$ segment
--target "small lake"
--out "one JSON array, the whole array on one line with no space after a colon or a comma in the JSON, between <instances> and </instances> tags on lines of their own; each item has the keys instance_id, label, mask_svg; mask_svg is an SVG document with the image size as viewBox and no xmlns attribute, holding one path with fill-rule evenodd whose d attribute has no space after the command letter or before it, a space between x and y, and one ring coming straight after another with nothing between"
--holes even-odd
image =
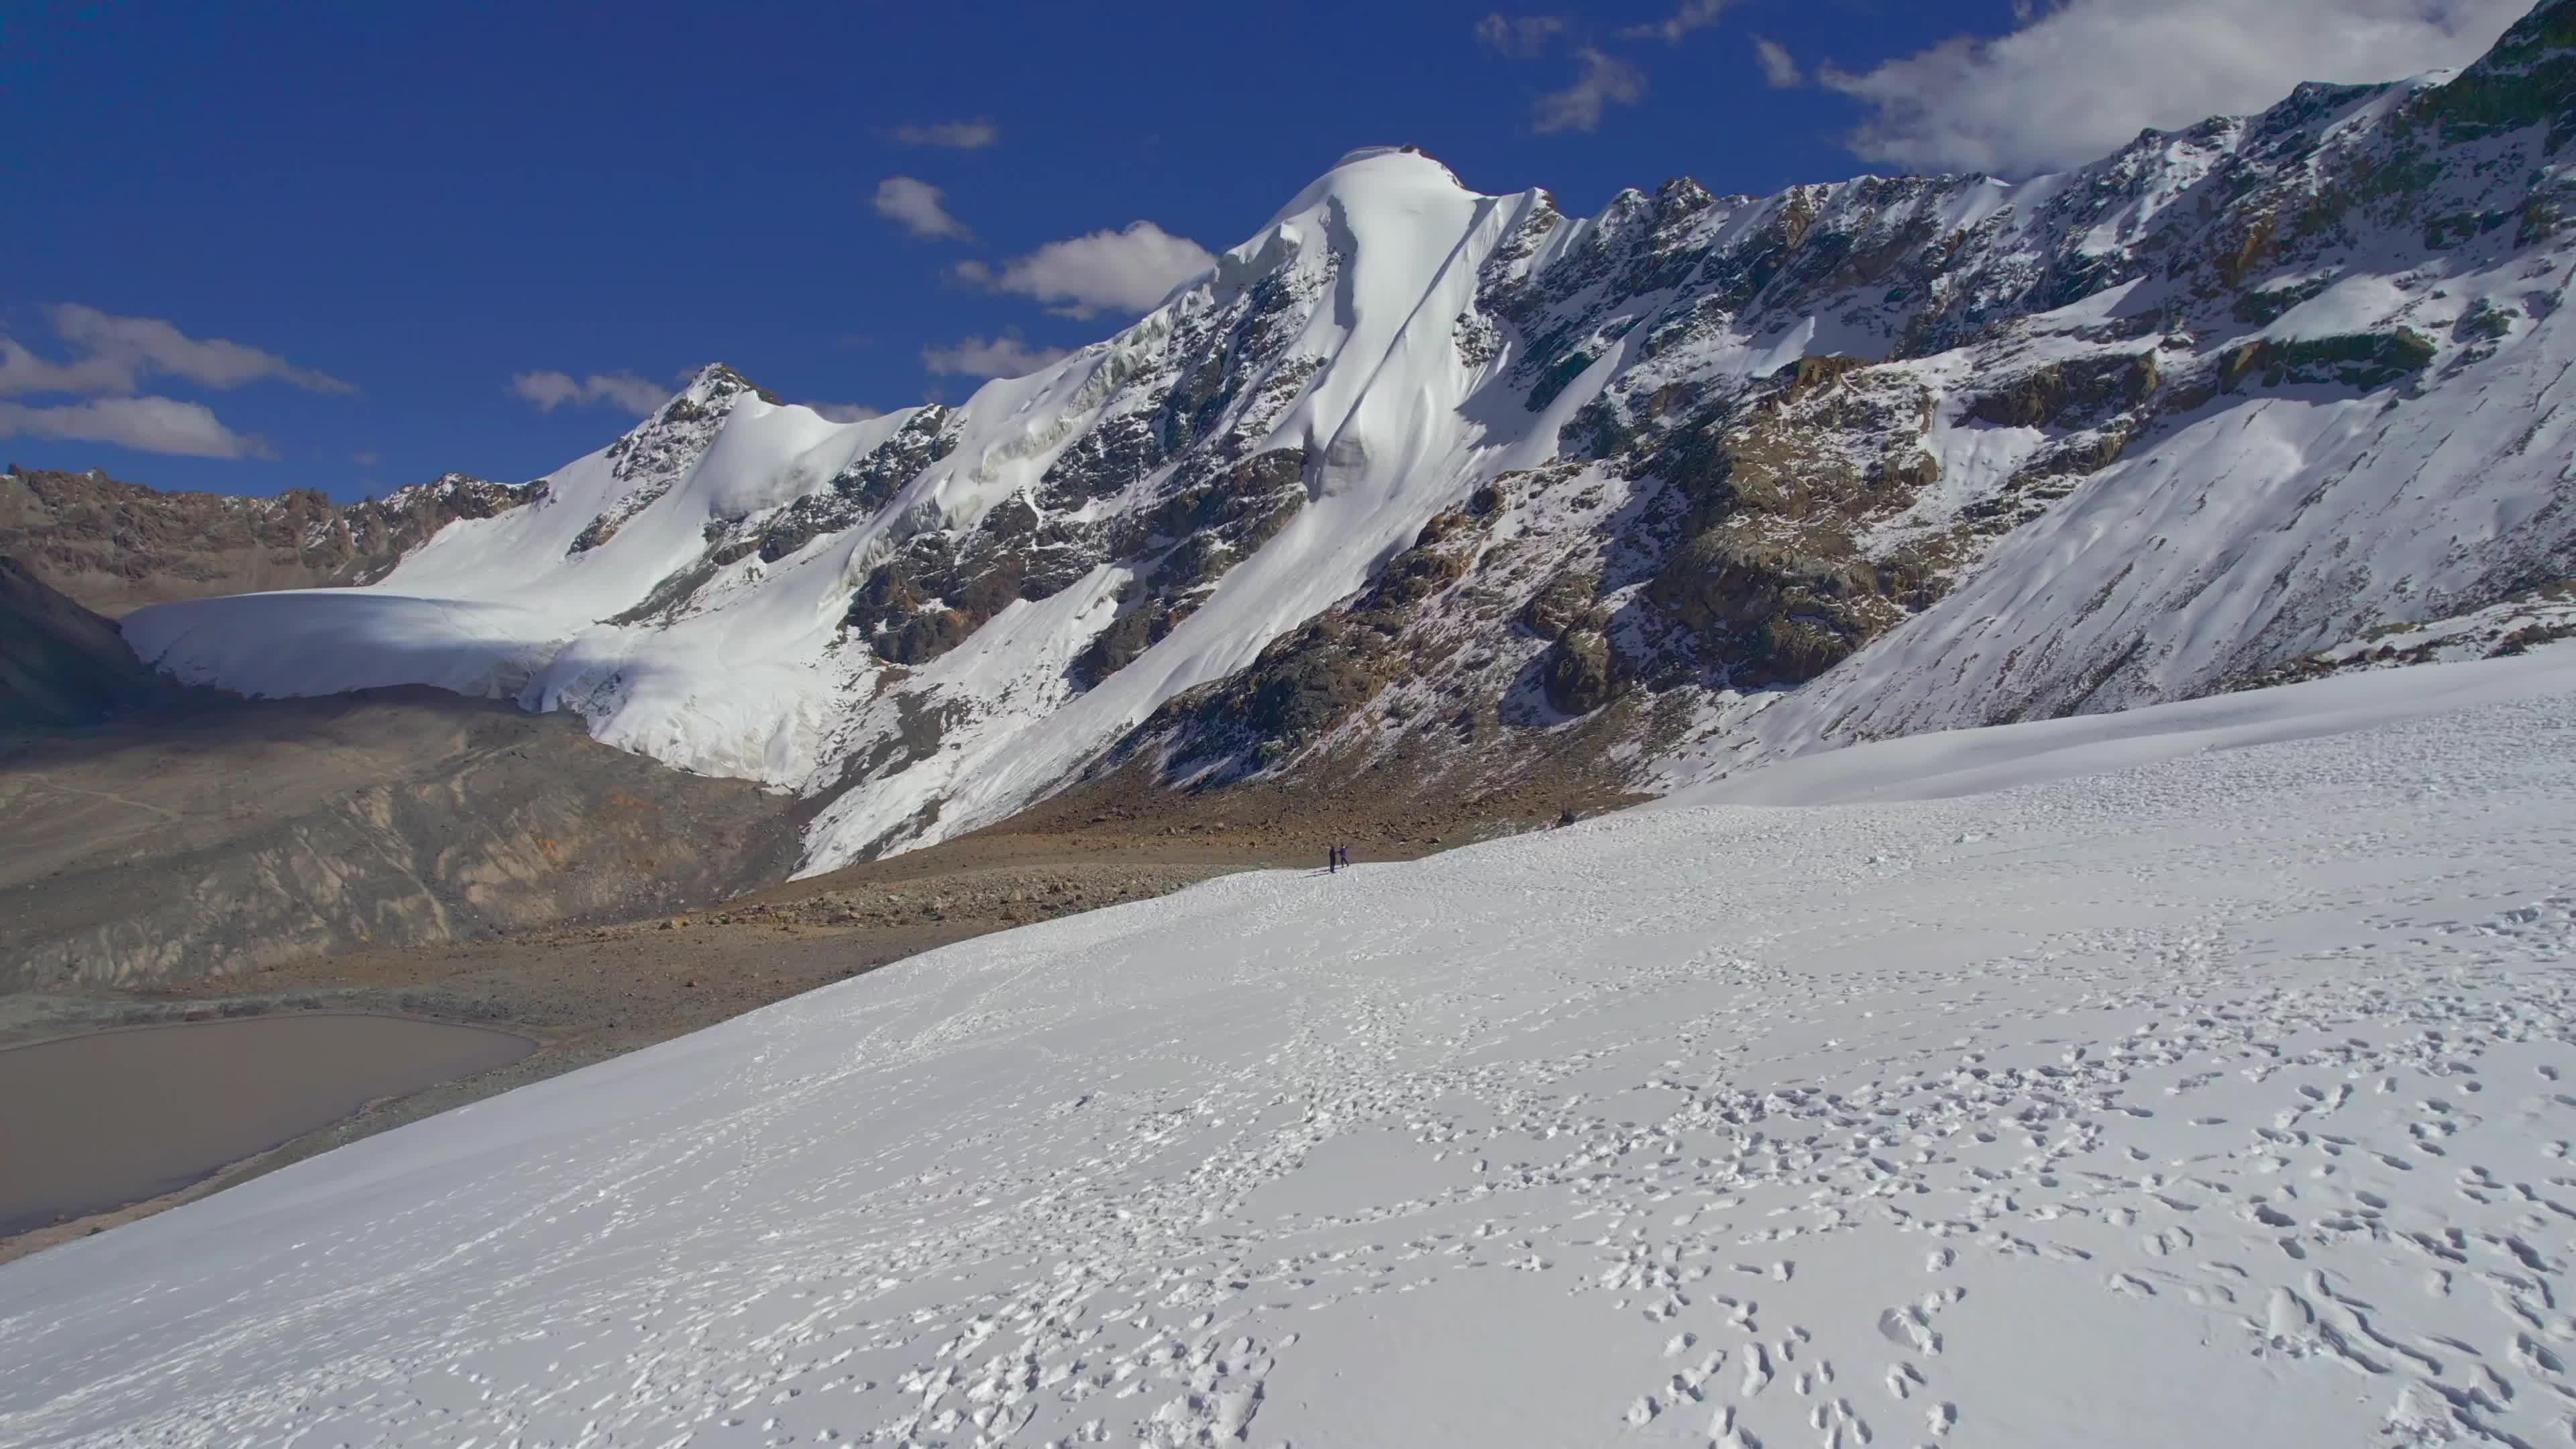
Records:
<instances>
[{"instance_id":1,"label":"small lake","mask_svg":"<svg viewBox=\"0 0 2576 1449\"><path fill-rule=\"evenodd\" d=\"M536 1049L528 1039L498 1030L408 1018L340 1013L298 1013L113 1030L0 1050L0 1236L152 1198L350 1115L372 1100L401 1095L517 1061Z\"/></svg>"}]
</instances>

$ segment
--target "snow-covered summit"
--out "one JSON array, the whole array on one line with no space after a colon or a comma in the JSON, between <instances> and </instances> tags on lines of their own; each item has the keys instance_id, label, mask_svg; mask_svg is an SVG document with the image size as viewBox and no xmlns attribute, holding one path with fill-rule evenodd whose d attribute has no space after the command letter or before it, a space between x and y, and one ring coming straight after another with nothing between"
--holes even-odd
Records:
<instances>
[{"instance_id":1,"label":"snow-covered summit","mask_svg":"<svg viewBox=\"0 0 2576 1449\"><path fill-rule=\"evenodd\" d=\"M2576 86L2564 3L2538 9L2481 62L2442 82L2304 87L2271 111L2144 137L2092 167L2006 186L1981 177L1872 178L1727 198L1680 178L1574 219L1543 190L1484 196L1414 149L1355 150L1137 323L1030 376L990 381L965 401L835 424L713 367L616 444L549 475L522 506L452 524L371 589L209 601L136 615L128 638L179 675L274 694L419 680L578 711L601 738L700 771L745 775L819 796L809 868L934 840L999 819L1086 774L1135 768L1172 782L1401 760L1376 788L1464 789L1544 760L1665 782L1858 738L2138 704L2214 691L2378 629L2482 610L2576 572L2576 513L2562 506L2573 188L2555 159Z\"/></svg>"}]
</instances>

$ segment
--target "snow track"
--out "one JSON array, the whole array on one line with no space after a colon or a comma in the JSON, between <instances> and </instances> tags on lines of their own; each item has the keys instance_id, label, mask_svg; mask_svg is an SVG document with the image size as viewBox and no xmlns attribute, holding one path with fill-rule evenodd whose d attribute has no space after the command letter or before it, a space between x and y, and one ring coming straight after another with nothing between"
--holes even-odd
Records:
<instances>
[{"instance_id":1,"label":"snow track","mask_svg":"<svg viewBox=\"0 0 2576 1449\"><path fill-rule=\"evenodd\" d=\"M481 1443L2093 1445L2561 1442L2576 1425L2566 1267L2576 1243L2576 1007L2566 966L2576 941L2576 651L2299 686L2307 727L2223 750L2184 705L2173 759L1929 801L1821 806L1673 805L1344 877L1267 873L950 948L638 1054L378 1137L188 1207L0 1269L0 1442L51 1443ZM2165 712L2038 727L2136 730Z\"/></svg>"}]
</instances>

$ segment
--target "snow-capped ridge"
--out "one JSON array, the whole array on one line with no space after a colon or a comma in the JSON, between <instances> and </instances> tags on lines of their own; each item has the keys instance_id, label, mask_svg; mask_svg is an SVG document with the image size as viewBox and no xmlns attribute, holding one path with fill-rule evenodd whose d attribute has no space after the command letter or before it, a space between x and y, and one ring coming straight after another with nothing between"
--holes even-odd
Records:
<instances>
[{"instance_id":1,"label":"snow-capped ridge","mask_svg":"<svg viewBox=\"0 0 2576 1449\"><path fill-rule=\"evenodd\" d=\"M1355 149L1301 190L1256 233L1256 237L1282 220L1320 209L1329 198L1341 197L1345 205L1374 206L1402 206L1408 198L1475 197L1482 195L1467 187L1446 165L1417 148L1380 146Z\"/></svg>"},{"instance_id":2,"label":"snow-capped ridge","mask_svg":"<svg viewBox=\"0 0 2576 1449\"><path fill-rule=\"evenodd\" d=\"M1570 739L1642 769L1648 717L1693 720L1709 751L1795 753L1866 736L2140 704L2205 692L2382 626L2492 605L2499 589L2576 573L2576 545L2551 464L2569 427L2573 186L2550 159L2571 106L2576 0L2559 0L2447 83L2304 87L2264 113L2145 135L2093 165L2040 178L1870 177L1725 198L1682 176L1570 218L1544 189L1485 196L1415 148L1353 150L1136 323L1025 377L988 380L965 400L836 425L712 363L611 446L548 475L532 502L450 524L367 596L137 614L128 636L169 668L256 692L328 692L406 669L580 711L598 736L685 766L821 794L807 866L820 869L994 822L1107 761L1186 762L1206 782L1430 741L1407 769L1475 772Z\"/></svg>"}]
</instances>

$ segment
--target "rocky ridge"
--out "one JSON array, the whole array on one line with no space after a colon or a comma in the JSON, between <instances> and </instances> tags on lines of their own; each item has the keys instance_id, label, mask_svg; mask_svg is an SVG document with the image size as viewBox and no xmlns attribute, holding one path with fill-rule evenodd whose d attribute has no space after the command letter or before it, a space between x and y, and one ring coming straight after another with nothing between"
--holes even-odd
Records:
<instances>
[{"instance_id":1,"label":"rocky ridge","mask_svg":"<svg viewBox=\"0 0 2576 1449\"><path fill-rule=\"evenodd\" d=\"M488 517L528 500L531 489L454 473L355 504L338 504L316 489L292 489L270 498L160 491L108 477L103 471L71 472L23 469L13 464L0 478L0 554L16 558L30 575L93 610L113 617L150 604L272 589L365 584L382 579L402 557L456 519Z\"/></svg>"},{"instance_id":2,"label":"rocky ridge","mask_svg":"<svg viewBox=\"0 0 2576 1449\"><path fill-rule=\"evenodd\" d=\"M2576 514L2552 458L2567 451L2571 186L2561 164L2576 98L2576 0L2550 0L2463 73L2375 86L2306 86L2266 112L2145 136L2091 167L2011 185L1980 176L1875 178L1727 198L1680 179L1574 219L1543 191L1484 197L1409 150L1356 152L1140 323L1032 377L995 381L966 402L836 427L713 367L617 445L533 485L530 508L451 527L397 568L393 585L509 611L529 706L578 710L601 738L690 767L795 787L818 804L803 867L812 872L957 835L1066 788L1145 776L1162 789L1305 777L1384 791L1470 792L1553 758L1597 784L1669 781L1746 759L1893 733L2121 707L2218 690L2375 630L2475 612L2576 571ZM348 687L327 669L287 673L200 611L144 631L190 676L286 694ZM303 618L308 637L362 643L377 614Z\"/></svg>"}]
</instances>

